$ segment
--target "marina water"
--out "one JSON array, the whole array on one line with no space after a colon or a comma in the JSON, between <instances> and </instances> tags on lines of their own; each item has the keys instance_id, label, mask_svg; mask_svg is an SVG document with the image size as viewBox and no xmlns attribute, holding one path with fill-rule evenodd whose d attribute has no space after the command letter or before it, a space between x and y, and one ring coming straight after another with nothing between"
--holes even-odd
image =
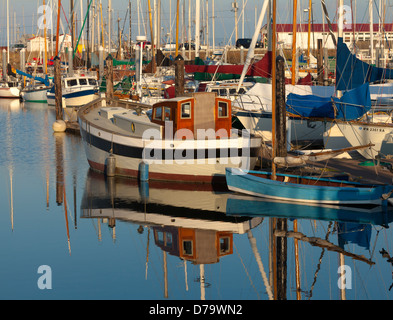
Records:
<instances>
[{"instance_id":1,"label":"marina water","mask_svg":"<svg viewBox=\"0 0 393 320\"><path fill-rule=\"evenodd\" d=\"M53 133L52 125L55 120L55 110L45 104L30 104L12 100L0 100L0 139L3 150L0 154L0 250L2 258L0 277L0 299L60 299L201 300L267 300L271 298L311 300L357 300L392 299L392 263L388 261L393 253L392 229L378 224L380 212L376 212L369 223L358 223L355 212L352 222L331 221L327 218L296 219L298 233L304 236L298 243L298 255L295 249L294 236L275 237L271 227L272 217L278 215L287 224L287 231L294 231L295 220L290 212L272 212L261 206L260 212L252 217L240 216L233 212L228 216L228 199L234 196L225 191L209 190L208 186L151 182L143 186L131 179L111 179L90 171L79 135L70 133ZM273 279L278 276L272 258L272 242L274 238L283 240L285 276L280 278L282 297L274 294ZM345 286L340 285L343 276L340 267L345 269ZM327 242L318 245L312 241L317 238Z\"/></svg>"}]
</instances>

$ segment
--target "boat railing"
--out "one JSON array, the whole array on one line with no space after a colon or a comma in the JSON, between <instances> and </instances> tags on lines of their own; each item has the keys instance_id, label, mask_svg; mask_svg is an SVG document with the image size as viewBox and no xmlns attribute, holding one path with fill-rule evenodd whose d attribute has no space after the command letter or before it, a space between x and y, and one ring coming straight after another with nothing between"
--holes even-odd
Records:
<instances>
[{"instance_id":1,"label":"boat railing","mask_svg":"<svg viewBox=\"0 0 393 320\"><path fill-rule=\"evenodd\" d=\"M146 109L151 109L151 105L145 104L139 102L133 101L120 100L115 98L114 99L98 98L88 103L83 107L79 110L84 114L85 114L91 110L102 107L104 101L106 102L106 106L117 107L122 107L126 109L142 110L143 109L148 110Z\"/></svg>"},{"instance_id":2,"label":"boat railing","mask_svg":"<svg viewBox=\"0 0 393 320\"><path fill-rule=\"evenodd\" d=\"M252 111L260 111L260 110L264 111L268 111L267 104L263 102L260 96L258 95L243 94L238 96L238 98L234 101L237 104L233 104L233 107L243 110ZM246 106L244 105L252 105L253 107L252 109L244 107ZM260 108L254 107L256 106L260 106Z\"/></svg>"}]
</instances>

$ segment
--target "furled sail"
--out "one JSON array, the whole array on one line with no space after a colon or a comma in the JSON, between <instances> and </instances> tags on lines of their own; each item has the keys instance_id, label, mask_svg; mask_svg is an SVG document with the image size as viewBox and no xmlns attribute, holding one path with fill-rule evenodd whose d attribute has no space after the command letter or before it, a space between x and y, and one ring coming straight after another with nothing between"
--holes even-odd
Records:
<instances>
[{"instance_id":1,"label":"furled sail","mask_svg":"<svg viewBox=\"0 0 393 320\"><path fill-rule=\"evenodd\" d=\"M308 95L288 94L286 104L287 111L295 115L306 117L318 118L341 119L349 121L357 119L367 112L371 109L371 102L369 84L365 83L359 87L344 92L342 98L332 97L324 97L313 95Z\"/></svg>"}]
</instances>

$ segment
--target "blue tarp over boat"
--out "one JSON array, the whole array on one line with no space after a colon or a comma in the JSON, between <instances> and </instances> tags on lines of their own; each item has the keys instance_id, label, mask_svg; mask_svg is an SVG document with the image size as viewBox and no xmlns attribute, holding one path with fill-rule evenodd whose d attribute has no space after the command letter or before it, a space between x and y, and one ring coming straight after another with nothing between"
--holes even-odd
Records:
<instances>
[{"instance_id":1,"label":"blue tarp over boat","mask_svg":"<svg viewBox=\"0 0 393 320\"><path fill-rule=\"evenodd\" d=\"M293 114L306 117L337 119L354 120L359 118L371 109L371 102L369 84L366 83L353 90L346 91L340 99L336 97L320 97L313 95L306 95L288 94L286 104L287 111Z\"/></svg>"},{"instance_id":2,"label":"blue tarp over boat","mask_svg":"<svg viewBox=\"0 0 393 320\"><path fill-rule=\"evenodd\" d=\"M358 87L367 82L378 82L387 79L393 79L393 69L379 68L366 63L357 58L354 54L351 53L341 37L338 39L337 50L336 73L336 90L350 90Z\"/></svg>"}]
</instances>

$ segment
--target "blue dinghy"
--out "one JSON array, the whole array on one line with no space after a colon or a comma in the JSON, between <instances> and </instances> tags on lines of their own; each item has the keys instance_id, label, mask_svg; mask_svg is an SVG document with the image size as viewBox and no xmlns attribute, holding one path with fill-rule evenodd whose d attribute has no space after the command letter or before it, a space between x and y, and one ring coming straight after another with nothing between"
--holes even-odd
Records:
<instances>
[{"instance_id":1,"label":"blue dinghy","mask_svg":"<svg viewBox=\"0 0 393 320\"><path fill-rule=\"evenodd\" d=\"M277 174L277 179L272 181L270 172L258 171L245 171L235 168L226 168L226 180L229 190L264 198L307 203L336 204L365 204L386 205L393 189L393 185L379 184L367 184L327 178L300 176L285 174Z\"/></svg>"}]
</instances>

